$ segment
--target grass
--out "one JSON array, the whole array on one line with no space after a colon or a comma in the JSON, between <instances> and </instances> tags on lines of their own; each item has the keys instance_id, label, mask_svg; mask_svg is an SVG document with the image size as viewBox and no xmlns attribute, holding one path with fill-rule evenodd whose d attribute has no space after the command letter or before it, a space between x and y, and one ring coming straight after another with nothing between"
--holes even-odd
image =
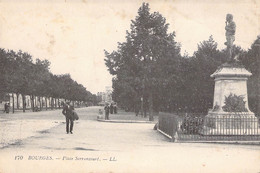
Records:
<instances>
[{"instance_id":1,"label":"grass","mask_svg":"<svg viewBox=\"0 0 260 173\"><path fill-rule=\"evenodd\" d=\"M117 114L109 114L109 119L112 120L129 120L144 121L149 121L149 115L146 116L148 117L143 117L139 114L137 117L134 112L126 112L123 110L119 110ZM158 116L154 116L154 121L157 122L158 120Z\"/></svg>"}]
</instances>

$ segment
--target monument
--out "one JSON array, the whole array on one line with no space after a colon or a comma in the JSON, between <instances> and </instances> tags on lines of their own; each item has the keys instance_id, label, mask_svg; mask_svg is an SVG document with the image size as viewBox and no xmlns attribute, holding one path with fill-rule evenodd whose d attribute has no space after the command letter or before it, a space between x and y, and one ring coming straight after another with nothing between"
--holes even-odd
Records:
<instances>
[{"instance_id":1,"label":"monument","mask_svg":"<svg viewBox=\"0 0 260 173\"><path fill-rule=\"evenodd\" d=\"M224 43L227 47L228 52L228 56L229 60L232 60L232 53L233 43L235 40L236 25L234 21L233 20L233 15L231 14L227 14L226 17L226 24L225 28L226 32L226 42Z\"/></svg>"},{"instance_id":2,"label":"monument","mask_svg":"<svg viewBox=\"0 0 260 173\"><path fill-rule=\"evenodd\" d=\"M235 35L236 27L235 23L231 14L227 14L226 19L226 40L225 45L227 46L228 56L228 62L220 66L211 76L211 77L215 78L215 83L214 96L213 109L209 111L207 115L204 120L203 128L201 129L200 133L204 135L260 135L260 129L259 131L258 121L253 112L251 112L248 106L247 80L252 74L248 71L241 65L238 64L232 57L233 42L235 41Z\"/></svg>"}]
</instances>

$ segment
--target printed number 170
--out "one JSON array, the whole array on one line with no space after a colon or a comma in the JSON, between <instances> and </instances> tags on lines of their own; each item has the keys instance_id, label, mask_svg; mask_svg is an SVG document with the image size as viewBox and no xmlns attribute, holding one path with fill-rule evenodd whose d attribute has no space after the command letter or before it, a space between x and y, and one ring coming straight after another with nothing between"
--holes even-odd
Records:
<instances>
[{"instance_id":1,"label":"printed number 170","mask_svg":"<svg viewBox=\"0 0 260 173\"><path fill-rule=\"evenodd\" d=\"M23 156L15 156L15 160L23 160Z\"/></svg>"}]
</instances>

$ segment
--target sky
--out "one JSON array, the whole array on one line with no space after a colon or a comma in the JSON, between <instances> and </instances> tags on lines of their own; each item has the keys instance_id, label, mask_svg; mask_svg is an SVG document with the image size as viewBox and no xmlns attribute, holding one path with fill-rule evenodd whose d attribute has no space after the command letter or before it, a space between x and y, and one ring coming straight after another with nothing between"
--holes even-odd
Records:
<instances>
[{"instance_id":1,"label":"sky","mask_svg":"<svg viewBox=\"0 0 260 173\"><path fill-rule=\"evenodd\" d=\"M106 86L112 86L112 77L109 73L104 63L104 50L110 52L117 49L117 42L125 42L126 30L130 29L131 20L134 20L137 15L138 8L145 2L149 3L151 12L157 11L166 18L166 22L170 24L168 32L176 32L176 41L181 44L181 49L182 55L185 51L191 56L197 48L198 43L208 39L211 34L218 45L218 49L223 49L225 40L225 17L227 13L232 13L237 27L235 44L240 46L244 49L248 49L260 33L260 0L210 0L149 0L145 1L139 0L55 0L8 0L10 1L0 0L0 48L11 49L15 51L21 50L30 53L34 59L46 59L51 62L50 71L54 74L62 74L69 73L74 80L83 85L91 92L95 94L100 91L104 91Z\"/></svg>"}]
</instances>

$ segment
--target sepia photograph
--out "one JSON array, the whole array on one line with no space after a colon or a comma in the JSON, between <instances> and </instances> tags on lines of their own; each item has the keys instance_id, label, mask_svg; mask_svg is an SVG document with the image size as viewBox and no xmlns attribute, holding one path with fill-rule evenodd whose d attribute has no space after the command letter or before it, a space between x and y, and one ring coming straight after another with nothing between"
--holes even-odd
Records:
<instances>
[{"instance_id":1,"label":"sepia photograph","mask_svg":"<svg viewBox=\"0 0 260 173\"><path fill-rule=\"evenodd\" d=\"M0 173L176 173L260 173L260 1L255 0L90 0L0 0Z\"/></svg>"}]
</instances>

